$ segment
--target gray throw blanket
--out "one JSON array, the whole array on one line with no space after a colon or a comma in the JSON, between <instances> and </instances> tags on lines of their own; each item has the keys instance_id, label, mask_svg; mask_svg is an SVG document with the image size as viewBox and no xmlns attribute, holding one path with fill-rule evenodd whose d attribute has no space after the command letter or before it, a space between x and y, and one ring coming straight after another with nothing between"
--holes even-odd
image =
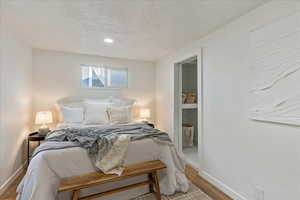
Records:
<instances>
[{"instance_id":1,"label":"gray throw blanket","mask_svg":"<svg viewBox=\"0 0 300 200\"><path fill-rule=\"evenodd\" d=\"M51 132L47 135L46 140L50 142L42 145L36 149L33 156L37 155L38 153L43 151L75 147L81 147L87 149L89 155L91 159L95 166L103 171L103 169L98 166L102 164L102 159L113 150L114 152L119 151L124 154L126 152L128 144L126 144L127 139L128 141L132 141L145 139L150 138L159 143L169 145L173 145L170 139L168 134L157 129L152 128L146 124L129 124L125 125L113 125L88 127L78 128L64 128L55 130ZM119 146L114 149L113 148L116 143ZM118 161L118 164L121 165L121 161ZM116 167L121 167L119 166L113 166ZM103 163L107 162L107 160Z\"/></svg>"}]
</instances>

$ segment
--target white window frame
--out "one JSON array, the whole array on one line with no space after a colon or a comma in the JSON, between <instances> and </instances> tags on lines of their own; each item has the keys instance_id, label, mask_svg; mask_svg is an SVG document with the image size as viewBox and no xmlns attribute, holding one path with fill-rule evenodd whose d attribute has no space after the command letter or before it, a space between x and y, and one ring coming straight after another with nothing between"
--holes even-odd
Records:
<instances>
[{"instance_id":1,"label":"white window frame","mask_svg":"<svg viewBox=\"0 0 300 200\"><path fill-rule=\"evenodd\" d=\"M128 75L128 68L122 67L111 67L104 64L80 64L80 71L81 75L80 82L81 88L86 89L117 89L128 88L128 80L129 82ZM88 87L84 87L82 84L82 68L84 67L95 67L104 68L105 70L105 75L104 86L102 87L93 87L92 84L92 79L89 79L89 85ZM110 76L109 78L108 74L110 69L113 70L125 71L126 73L126 85L122 86L115 87L113 86L108 86ZM92 75L92 70L89 70L89 77L93 76Z\"/></svg>"}]
</instances>

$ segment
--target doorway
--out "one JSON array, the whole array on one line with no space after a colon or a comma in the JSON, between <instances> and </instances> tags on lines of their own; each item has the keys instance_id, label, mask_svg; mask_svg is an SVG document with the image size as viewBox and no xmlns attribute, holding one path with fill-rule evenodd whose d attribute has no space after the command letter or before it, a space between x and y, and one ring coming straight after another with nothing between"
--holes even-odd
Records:
<instances>
[{"instance_id":1,"label":"doorway","mask_svg":"<svg viewBox=\"0 0 300 200\"><path fill-rule=\"evenodd\" d=\"M201 82L202 78L201 59L201 53L200 56L196 55L175 63L174 76L174 126L175 140L177 147L179 151L185 158L188 162L196 167L199 167L201 163L201 156L202 114L202 95Z\"/></svg>"}]
</instances>

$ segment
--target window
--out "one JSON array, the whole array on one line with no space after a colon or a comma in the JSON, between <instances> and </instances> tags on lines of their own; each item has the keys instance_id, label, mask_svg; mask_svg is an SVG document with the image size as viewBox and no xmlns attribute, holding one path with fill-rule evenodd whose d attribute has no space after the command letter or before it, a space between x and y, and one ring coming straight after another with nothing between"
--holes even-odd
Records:
<instances>
[{"instance_id":1,"label":"window","mask_svg":"<svg viewBox=\"0 0 300 200\"><path fill-rule=\"evenodd\" d=\"M84 88L123 88L128 86L128 70L125 68L112 68L103 66L91 65L81 65L81 86Z\"/></svg>"}]
</instances>

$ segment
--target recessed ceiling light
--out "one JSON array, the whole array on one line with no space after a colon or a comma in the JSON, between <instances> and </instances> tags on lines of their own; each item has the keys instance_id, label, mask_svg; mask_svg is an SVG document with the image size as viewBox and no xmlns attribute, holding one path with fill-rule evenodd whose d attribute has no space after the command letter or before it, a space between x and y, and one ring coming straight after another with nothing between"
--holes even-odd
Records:
<instances>
[{"instance_id":1,"label":"recessed ceiling light","mask_svg":"<svg viewBox=\"0 0 300 200\"><path fill-rule=\"evenodd\" d=\"M104 41L106 43L111 44L115 41L111 38L105 38Z\"/></svg>"}]
</instances>

